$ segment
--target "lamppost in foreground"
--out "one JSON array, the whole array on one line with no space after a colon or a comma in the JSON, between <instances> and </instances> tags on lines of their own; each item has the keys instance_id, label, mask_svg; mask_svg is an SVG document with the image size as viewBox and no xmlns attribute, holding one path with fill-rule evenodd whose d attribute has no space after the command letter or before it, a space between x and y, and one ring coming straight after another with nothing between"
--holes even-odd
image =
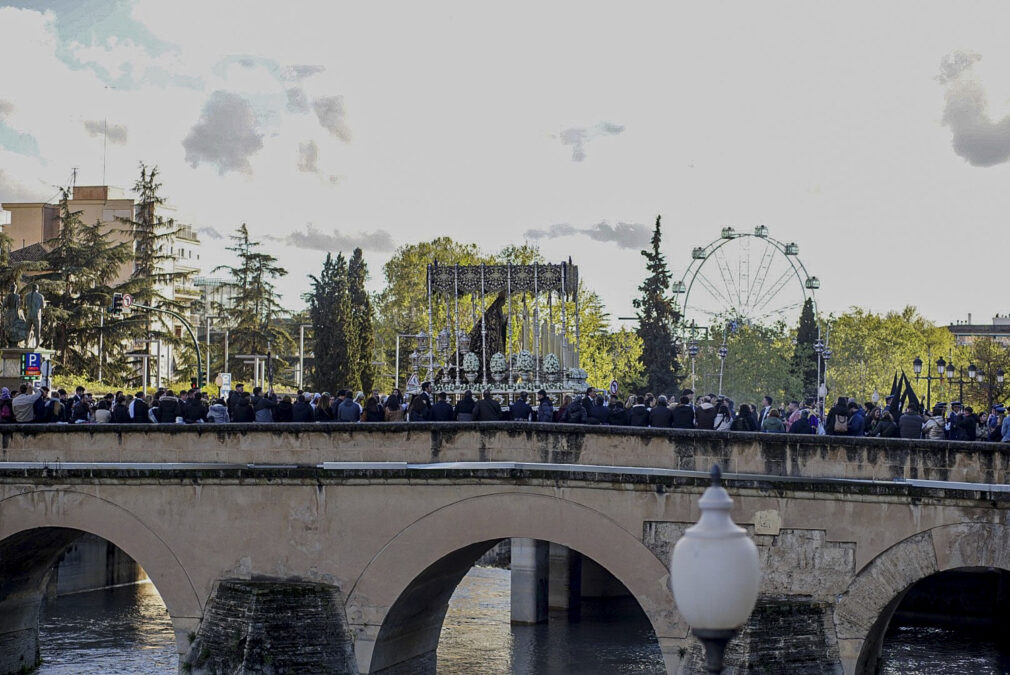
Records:
<instances>
[{"instance_id":1,"label":"lamppost in foreground","mask_svg":"<svg viewBox=\"0 0 1010 675\"><path fill-rule=\"evenodd\" d=\"M688 529L675 546L670 567L671 584L678 610L691 627L692 632L704 645L706 653L706 668L709 673L722 673L725 646L746 622L756 603L761 577L757 548L744 529L735 525L730 516L733 501L722 486L720 468L716 464L711 471L712 482L699 501L701 516L698 523Z\"/></svg>"}]
</instances>

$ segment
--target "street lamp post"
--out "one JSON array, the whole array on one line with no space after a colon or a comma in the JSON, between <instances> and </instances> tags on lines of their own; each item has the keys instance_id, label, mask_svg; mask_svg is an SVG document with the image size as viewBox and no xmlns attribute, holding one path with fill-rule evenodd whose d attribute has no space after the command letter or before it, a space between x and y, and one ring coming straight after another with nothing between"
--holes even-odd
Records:
<instances>
[{"instance_id":1,"label":"street lamp post","mask_svg":"<svg viewBox=\"0 0 1010 675\"><path fill-rule=\"evenodd\" d=\"M299 390L304 388L304 352L305 330L307 328L312 328L314 324L299 324L299 365L298 386Z\"/></svg>"},{"instance_id":2,"label":"street lamp post","mask_svg":"<svg viewBox=\"0 0 1010 675\"><path fill-rule=\"evenodd\" d=\"M823 353L825 349L825 344L820 335L820 327L818 324L818 336L814 344L814 350L817 356L817 390L816 388L818 415L823 419L823 397L821 380L823 367L822 362Z\"/></svg>"},{"instance_id":3,"label":"street lamp post","mask_svg":"<svg viewBox=\"0 0 1010 675\"><path fill-rule=\"evenodd\" d=\"M934 379L942 382L946 372L946 361L941 357L936 362L937 375L934 375L932 371L927 371L925 378L927 381L927 410L932 410L931 401L931 384ZM919 380L924 364L920 357L916 357L913 362L913 370L917 381ZM931 347L927 346L927 361L931 361Z\"/></svg>"},{"instance_id":4,"label":"street lamp post","mask_svg":"<svg viewBox=\"0 0 1010 675\"><path fill-rule=\"evenodd\" d=\"M696 387L696 381L695 360L699 350L699 346L697 340L691 338L688 345L688 352L691 359L691 383L692 392Z\"/></svg>"},{"instance_id":5,"label":"street lamp post","mask_svg":"<svg viewBox=\"0 0 1010 675\"><path fill-rule=\"evenodd\" d=\"M728 643L746 622L756 603L761 579L760 563L757 548L745 530L734 523L730 516L733 501L722 486L720 469L716 464L711 470L711 483L698 502L701 512L700 520L687 530L675 546L670 565L671 585L678 609L706 650L706 672L715 674L722 673L724 652Z\"/></svg>"},{"instance_id":6,"label":"street lamp post","mask_svg":"<svg viewBox=\"0 0 1010 675\"><path fill-rule=\"evenodd\" d=\"M728 355L728 348L726 342L726 337L724 333L724 340L717 353L720 359L720 364L719 387L718 395L721 396L723 391L723 380L725 360Z\"/></svg>"}]
</instances>

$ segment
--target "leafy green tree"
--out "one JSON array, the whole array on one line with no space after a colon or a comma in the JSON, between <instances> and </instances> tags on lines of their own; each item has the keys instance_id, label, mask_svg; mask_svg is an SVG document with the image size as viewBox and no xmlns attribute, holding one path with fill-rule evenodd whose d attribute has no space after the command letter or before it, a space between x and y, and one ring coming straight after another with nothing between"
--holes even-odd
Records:
<instances>
[{"instance_id":1,"label":"leafy green tree","mask_svg":"<svg viewBox=\"0 0 1010 675\"><path fill-rule=\"evenodd\" d=\"M355 358L353 365L355 372L354 379L361 385L361 390L367 394L371 391L375 380L375 368L373 364L375 345L373 329L373 312L371 299L365 287L368 273L361 248L355 248L348 264L348 290L351 318L351 340L354 344L353 350Z\"/></svg>"},{"instance_id":2,"label":"leafy green tree","mask_svg":"<svg viewBox=\"0 0 1010 675\"><path fill-rule=\"evenodd\" d=\"M719 393L720 365L724 366L722 392L739 403L759 403L764 395L771 396L776 403L799 398L801 383L790 366L794 355L791 333L783 322L769 326L756 324L738 323L735 331L728 332L726 341L728 352L724 364L719 363L718 350L722 345L722 337L702 342L695 364L697 376L696 389L698 393Z\"/></svg>"},{"instance_id":3,"label":"leafy green tree","mask_svg":"<svg viewBox=\"0 0 1010 675\"><path fill-rule=\"evenodd\" d=\"M360 385L360 374L356 366L358 360L356 336L354 332L353 315L350 297L348 264L342 253L338 253L334 266L334 299L332 323L333 337L333 370L336 382L334 389L341 388L359 389Z\"/></svg>"},{"instance_id":4,"label":"leafy green tree","mask_svg":"<svg viewBox=\"0 0 1010 675\"><path fill-rule=\"evenodd\" d=\"M642 352L641 361L644 369L647 389L656 393L674 393L681 379L674 336L680 317L669 294L671 276L664 255L660 252L661 238L661 217L657 216L650 249L641 251L647 262L646 266L649 274L639 287L642 295L633 302L639 322L637 333L642 342Z\"/></svg>"},{"instance_id":5,"label":"leafy green tree","mask_svg":"<svg viewBox=\"0 0 1010 675\"><path fill-rule=\"evenodd\" d=\"M920 315L914 307L909 306L898 312L893 311L882 314L877 314L855 307L829 321L830 331L828 342L832 355L825 368L825 376L830 395L854 397L861 401L869 400L875 390L882 398L889 393L895 372L906 372L920 398L926 400L926 382L915 383L912 365L916 357L924 360L923 375L929 369L935 371L935 361L941 357L948 358L955 354L955 338L946 327L937 326ZM932 388L932 401L943 400L937 397L950 394L943 384L934 382Z\"/></svg>"},{"instance_id":6,"label":"leafy green tree","mask_svg":"<svg viewBox=\"0 0 1010 675\"><path fill-rule=\"evenodd\" d=\"M964 392L965 403L973 406L976 412L989 411L994 404L1005 403L1010 395L1010 348L989 337L976 338L969 346L961 349L959 358L963 359L960 364L966 371L969 365L976 365L976 381L972 384L957 389ZM999 382L998 373L1001 369L1004 373L1003 382ZM978 381L978 373L982 374L982 381ZM952 389L949 397L954 398Z\"/></svg>"},{"instance_id":7,"label":"leafy green tree","mask_svg":"<svg viewBox=\"0 0 1010 675\"><path fill-rule=\"evenodd\" d=\"M68 191L61 190L59 235L45 243L48 249L44 261L47 270L31 278L29 285L37 283L48 301L44 313L44 324L48 333L46 340L55 351L54 361L65 374L97 377L98 367L97 353L100 333L104 335L105 375L124 377L126 365L122 356L123 348L132 332L130 325L109 317L102 329L101 313L111 302L112 293L119 289L113 285L122 266L132 258L130 243L115 241L108 237L99 223L88 225L82 222L79 211L70 211Z\"/></svg>"},{"instance_id":8,"label":"leafy green tree","mask_svg":"<svg viewBox=\"0 0 1010 675\"><path fill-rule=\"evenodd\" d=\"M799 379L800 391L796 392L798 401L808 397L816 397L817 393L818 369L818 361L814 346L818 336L818 331L815 313L812 299L808 298L804 303L796 334L796 342L791 364L791 374Z\"/></svg>"},{"instance_id":9,"label":"leafy green tree","mask_svg":"<svg viewBox=\"0 0 1010 675\"><path fill-rule=\"evenodd\" d=\"M294 341L278 320L286 313L280 303L274 280L287 274L286 270L277 265L277 259L272 255L259 251L260 242L251 242L247 227L244 222L231 237L234 244L227 249L237 256L239 263L235 266L220 265L213 271L226 270L232 279L225 285L235 290L234 305L231 311L232 324L230 337L233 352L243 354L264 354L270 351L275 355L290 353L295 349ZM252 371L244 365L239 371L247 375ZM276 367L284 367L285 363L279 359Z\"/></svg>"}]
</instances>

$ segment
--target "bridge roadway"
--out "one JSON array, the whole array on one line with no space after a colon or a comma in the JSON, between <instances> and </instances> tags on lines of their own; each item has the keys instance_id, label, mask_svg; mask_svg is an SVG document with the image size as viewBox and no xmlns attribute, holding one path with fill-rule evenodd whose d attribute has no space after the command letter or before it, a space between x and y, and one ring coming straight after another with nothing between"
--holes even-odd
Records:
<instances>
[{"instance_id":1,"label":"bridge roadway","mask_svg":"<svg viewBox=\"0 0 1010 675\"><path fill-rule=\"evenodd\" d=\"M38 609L51 565L82 531L113 541L143 566L163 597L175 628L181 667L193 673L284 665L303 671L379 673L434 672L437 641L449 596L474 561L502 538L522 538L556 543L601 565L635 597L652 626L669 673L695 669L699 655L669 591L668 562L672 545L698 517L697 502L712 463L720 462L735 502L733 518L752 531L761 555L763 574L760 604L743 634L731 647L731 660L755 671L777 662L807 672L872 673L890 616L910 585L942 570L980 567L1010 570L1010 527L1008 523L1010 446L1000 445L504 423L352 425L199 425L4 426L0 437L0 673L15 672L38 659Z\"/></svg>"}]
</instances>

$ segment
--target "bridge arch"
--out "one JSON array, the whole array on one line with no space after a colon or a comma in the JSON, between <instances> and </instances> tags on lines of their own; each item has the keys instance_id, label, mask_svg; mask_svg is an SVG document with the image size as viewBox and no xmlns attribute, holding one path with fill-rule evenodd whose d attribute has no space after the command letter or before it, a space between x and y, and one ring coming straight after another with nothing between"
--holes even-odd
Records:
<instances>
[{"instance_id":1,"label":"bridge arch","mask_svg":"<svg viewBox=\"0 0 1010 675\"><path fill-rule=\"evenodd\" d=\"M188 634L196 629L202 615L203 604L189 575L171 548L146 524L120 505L90 494L67 489L43 489L23 492L0 500L0 577L0 588L6 586L5 601L13 601L24 615L22 619L14 620L14 613L5 613L13 620L7 628L17 628L17 622L32 626L32 610L36 621L43 588L38 587L61 552L81 534L90 533L112 542L143 567L161 596L171 618L180 655L188 649Z\"/></svg>"},{"instance_id":2,"label":"bridge arch","mask_svg":"<svg viewBox=\"0 0 1010 675\"><path fill-rule=\"evenodd\" d=\"M900 541L885 550L861 569L840 596L835 608L834 619L844 672L848 675L874 672L888 624L908 590L919 581L940 572L965 568L994 568L1010 571L1010 525L974 522L945 525L924 531Z\"/></svg>"},{"instance_id":3,"label":"bridge arch","mask_svg":"<svg viewBox=\"0 0 1010 675\"><path fill-rule=\"evenodd\" d=\"M417 654L436 648L447 602L456 586L479 556L498 540L515 537L544 540L564 545L594 560L620 581L635 598L652 625L670 673L679 661L678 649L688 632L674 608L667 567L643 544L640 532L632 533L601 511L556 496L509 491L464 499L437 509L407 526L372 559L348 593L347 616L356 637L355 650L360 673L381 671L402 661L404 642L408 638ZM398 631L382 630L388 620L398 624Z\"/></svg>"}]
</instances>

